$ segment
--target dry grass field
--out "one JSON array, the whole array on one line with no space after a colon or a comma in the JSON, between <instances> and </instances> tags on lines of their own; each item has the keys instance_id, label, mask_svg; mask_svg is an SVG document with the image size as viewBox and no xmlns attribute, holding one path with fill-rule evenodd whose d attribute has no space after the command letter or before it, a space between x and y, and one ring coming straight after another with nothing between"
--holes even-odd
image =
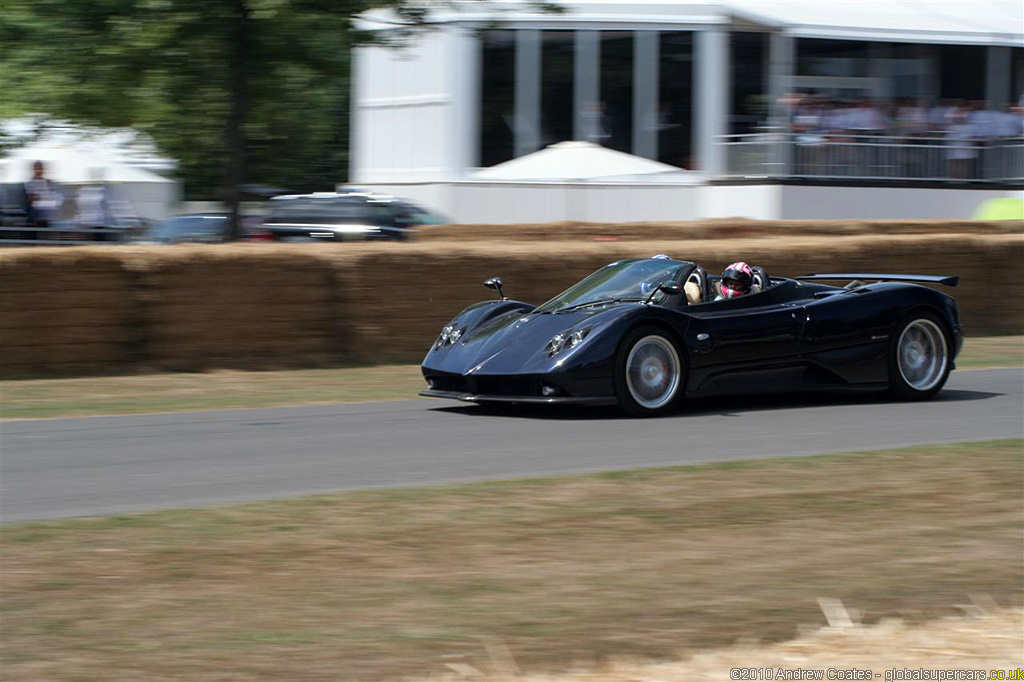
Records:
<instances>
[{"instance_id":1,"label":"dry grass field","mask_svg":"<svg viewBox=\"0 0 1024 682\"><path fill-rule=\"evenodd\" d=\"M733 669L743 669L755 678L767 679L767 668L779 680L782 671L811 671L823 673L822 679L839 679L838 671L871 671L885 681L887 673L906 670L981 670L1005 673L1003 679L1013 679L1012 672L1024 666L1024 612L1020 609L1002 609L988 602L985 595L977 595L958 607L969 613L913 625L895 618L867 627L854 622L847 625L810 628L799 638L775 644L761 645L747 641L728 648L701 653L680 661L652 662L643 660L613 659L599 662L577 661L570 672L522 675L508 650L493 643L489 649L490 659L482 669L466 664L450 663L448 672L429 677L432 682L464 682L471 680L490 682L636 682L640 680L663 682L724 682L734 679L730 674Z\"/></svg>"},{"instance_id":2,"label":"dry grass field","mask_svg":"<svg viewBox=\"0 0 1024 682\"><path fill-rule=\"evenodd\" d=\"M870 624L896 617L915 623L952 615L977 592L1003 607L1020 607L1024 596L1024 443L1018 440L865 453L313 497L295 500L113 517L2 526L2 650L4 679L28 681L245 680L391 680L452 671L451 664L486 669L495 642L507 648L524 674L567 669L577 661L674 659L730 646L743 637L778 643L798 636L800 627L825 625L818 598L839 599ZM638 672L631 677L589 679L653 679Z\"/></svg>"}]
</instances>

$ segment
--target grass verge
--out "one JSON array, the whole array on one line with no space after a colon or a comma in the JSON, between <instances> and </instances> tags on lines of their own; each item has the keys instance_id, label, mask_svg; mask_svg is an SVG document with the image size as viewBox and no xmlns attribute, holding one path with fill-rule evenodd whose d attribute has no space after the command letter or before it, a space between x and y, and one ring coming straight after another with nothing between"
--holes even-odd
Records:
<instances>
[{"instance_id":1,"label":"grass verge","mask_svg":"<svg viewBox=\"0 0 1024 682\"><path fill-rule=\"evenodd\" d=\"M424 387L419 367L414 365L255 372L227 371L196 373L5 381L0 384L0 419L18 419L183 411L411 399ZM968 338L957 365L966 369L1024 366L1024 336Z\"/></svg>"},{"instance_id":2,"label":"grass verge","mask_svg":"<svg viewBox=\"0 0 1024 682\"><path fill-rule=\"evenodd\" d=\"M616 656L667 657L729 645L742 636L784 641L794 636L799 625L823 623L818 597L838 598L872 622L888 616L918 621L951 614L969 593L985 593L1001 605L1020 605L1024 591L1024 536L1021 501L1024 490L1024 441L1010 440L865 453L615 472L607 474L357 493L213 508L2 526L3 662L5 677L22 680L255 679L393 679L444 671L448 662L484 665L486 642L504 642L525 670L560 669L577 660Z\"/></svg>"}]
</instances>

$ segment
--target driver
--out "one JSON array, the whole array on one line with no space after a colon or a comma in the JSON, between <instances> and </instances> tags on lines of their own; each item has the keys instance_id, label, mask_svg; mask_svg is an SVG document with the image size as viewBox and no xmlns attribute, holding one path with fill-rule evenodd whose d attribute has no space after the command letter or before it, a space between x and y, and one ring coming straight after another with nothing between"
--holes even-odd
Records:
<instances>
[{"instance_id":1,"label":"driver","mask_svg":"<svg viewBox=\"0 0 1024 682\"><path fill-rule=\"evenodd\" d=\"M751 293L754 279L753 269L746 263L741 261L730 265L724 270L721 280L721 290L715 301L729 299Z\"/></svg>"}]
</instances>

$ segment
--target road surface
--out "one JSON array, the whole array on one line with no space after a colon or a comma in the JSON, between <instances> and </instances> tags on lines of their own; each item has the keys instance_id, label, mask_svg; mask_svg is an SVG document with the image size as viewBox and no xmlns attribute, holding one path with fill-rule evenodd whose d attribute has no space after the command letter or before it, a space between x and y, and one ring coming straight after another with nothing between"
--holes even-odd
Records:
<instances>
[{"instance_id":1,"label":"road surface","mask_svg":"<svg viewBox=\"0 0 1024 682\"><path fill-rule=\"evenodd\" d=\"M476 480L809 454L1024 436L1024 369L954 372L945 390L931 403L898 403L876 395L815 395L688 401L676 415L654 420L621 419L614 410L536 409L499 412L449 401L428 400L148 415L3 422L0 426L0 518L3 522L112 513L297 496L363 488L409 486Z\"/></svg>"}]
</instances>

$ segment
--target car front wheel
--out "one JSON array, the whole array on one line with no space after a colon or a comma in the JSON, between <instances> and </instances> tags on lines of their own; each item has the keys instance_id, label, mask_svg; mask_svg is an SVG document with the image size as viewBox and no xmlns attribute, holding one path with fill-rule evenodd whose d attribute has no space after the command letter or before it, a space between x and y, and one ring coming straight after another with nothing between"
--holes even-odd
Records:
<instances>
[{"instance_id":1,"label":"car front wheel","mask_svg":"<svg viewBox=\"0 0 1024 682\"><path fill-rule=\"evenodd\" d=\"M890 390L896 397L907 400L924 400L932 397L942 388L948 378L951 366L949 337L941 321L933 314L921 311L912 314L899 325L890 345Z\"/></svg>"},{"instance_id":2,"label":"car front wheel","mask_svg":"<svg viewBox=\"0 0 1024 682\"><path fill-rule=\"evenodd\" d=\"M672 407L682 390L684 371L680 353L675 343L662 330L652 327L641 327L631 331L623 341L616 358L615 381L616 396L620 406L626 413L636 416L655 416L666 413Z\"/></svg>"}]
</instances>

